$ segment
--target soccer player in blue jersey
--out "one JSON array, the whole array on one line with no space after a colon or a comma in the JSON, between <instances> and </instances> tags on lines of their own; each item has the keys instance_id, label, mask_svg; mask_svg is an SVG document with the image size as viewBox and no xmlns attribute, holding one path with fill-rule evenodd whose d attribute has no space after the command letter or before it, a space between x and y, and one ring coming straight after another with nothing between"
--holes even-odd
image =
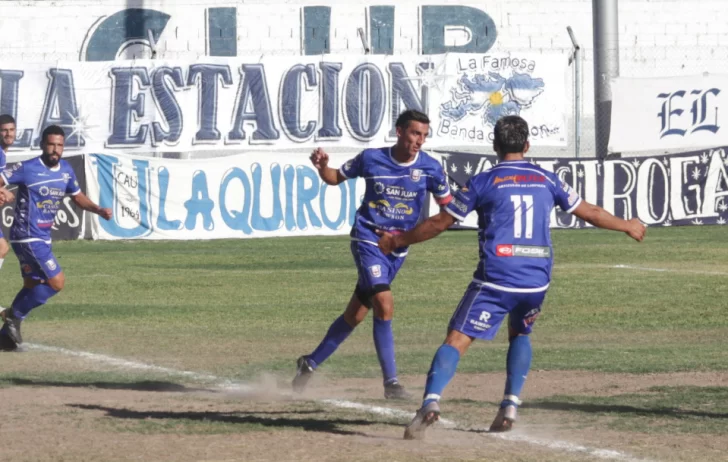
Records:
<instances>
[{"instance_id":1,"label":"soccer player in blue jersey","mask_svg":"<svg viewBox=\"0 0 728 462\"><path fill-rule=\"evenodd\" d=\"M405 259L408 251L407 246L399 246L385 256L377 246L377 231L384 230L395 234L414 228L430 192L439 204L444 205L452 199L446 175L440 163L421 150L429 131L429 120L426 114L411 109L401 113L396 122L397 141L394 147L365 150L336 170L328 166L329 157L322 149L316 149L310 157L323 181L330 185L337 185L351 178L364 177L366 184L364 199L356 214L355 222L350 232L351 240L350 248L358 271L358 280L352 296L343 314L333 322L323 340L313 352L298 359L296 376L293 382L294 392L303 391L314 370L325 361L365 318L370 308L374 310L373 331L374 342L384 379L384 396L388 399L406 399L412 397L398 381L391 323L394 309L393 298L390 286Z\"/></svg>"},{"instance_id":2,"label":"soccer player in blue jersey","mask_svg":"<svg viewBox=\"0 0 728 462\"><path fill-rule=\"evenodd\" d=\"M14 118L8 114L2 114L0 117L0 171L5 170L7 161L6 154L10 146L14 143L16 135L16 123ZM0 230L0 268L2 267L4 260L9 250L9 246L3 235L2 230ZM3 188L2 195L3 202L12 202L14 195Z\"/></svg>"},{"instance_id":3,"label":"soccer player in blue jersey","mask_svg":"<svg viewBox=\"0 0 728 462\"><path fill-rule=\"evenodd\" d=\"M112 215L112 210L95 205L81 190L70 165L62 159L65 137L63 128L52 124L43 131L41 140L42 156L15 164L12 169L5 169L0 175L0 186L18 185L14 222L10 230L10 242L20 264L23 286L8 309L2 313L4 323L0 332L0 349L7 351L23 351L20 324L33 309L44 304L64 288L65 276L51 249L51 228L64 196L70 194L74 203L82 209L95 213L108 220Z\"/></svg>"},{"instance_id":4,"label":"soccer player in blue jersey","mask_svg":"<svg viewBox=\"0 0 728 462\"><path fill-rule=\"evenodd\" d=\"M480 261L471 282L450 321L448 333L443 345L436 352L429 371L422 405L405 431L405 439L423 438L425 429L440 417L439 402L442 392L455 373L459 360L475 339L492 340L507 313L509 318L509 348L507 356L507 376L504 397L490 431L509 431L515 421L519 399L531 362L531 344L528 336L539 313L549 285L553 260L549 226L551 214L555 205L597 227L624 232L637 241L643 240L646 229L638 219L625 220L615 217L600 207L583 201L577 193L554 174L523 160L529 148L527 122L518 116L504 116L495 124L493 149L498 153L499 163L489 170L472 177L442 212L426 220L411 231L397 235L381 231L379 246L386 255L398 248L433 238L473 211L477 211Z\"/></svg>"}]
</instances>

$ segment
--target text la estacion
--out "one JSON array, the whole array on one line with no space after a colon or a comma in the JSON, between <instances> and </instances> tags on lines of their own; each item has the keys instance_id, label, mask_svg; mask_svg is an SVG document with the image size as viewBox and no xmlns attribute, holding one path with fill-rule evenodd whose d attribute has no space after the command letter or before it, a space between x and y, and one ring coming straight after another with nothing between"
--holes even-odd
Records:
<instances>
[{"instance_id":1,"label":"text la estacion","mask_svg":"<svg viewBox=\"0 0 728 462\"><path fill-rule=\"evenodd\" d=\"M389 62L381 66L366 61L345 72L343 62L323 61L317 63L297 64L287 68L280 78L272 72L266 76L266 63L242 64L236 68L228 64L194 64L187 66L161 66L152 68L144 66L113 67L109 70L111 107L108 116L110 132L105 140L106 147L173 146L178 144L183 136L191 136L193 144L271 144L285 137L299 143L312 139L335 142L346 135L361 141L396 139L395 121L399 113L408 108L428 112L428 87L416 85L416 76L435 65L427 61L414 66L399 62ZM54 68L48 70L46 94L37 126L42 127L55 124L65 127L73 127L90 114L81 114L78 97L84 90L75 86L73 69ZM17 107L23 76L22 71L3 70L0 75L4 95L9 95L8 107ZM40 131L23 126L20 121L15 149L40 148ZM82 149L86 144L84 130L69 130L65 149ZM308 104L319 106L318 111L302 110L304 98ZM188 124L196 124L192 132Z\"/></svg>"}]
</instances>

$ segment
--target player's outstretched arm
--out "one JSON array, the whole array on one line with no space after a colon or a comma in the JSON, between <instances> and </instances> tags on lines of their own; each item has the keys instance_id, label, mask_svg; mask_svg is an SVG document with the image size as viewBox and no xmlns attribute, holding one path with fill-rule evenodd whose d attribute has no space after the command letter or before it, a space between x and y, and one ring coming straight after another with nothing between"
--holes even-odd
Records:
<instances>
[{"instance_id":1,"label":"player's outstretched arm","mask_svg":"<svg viewBox=\"0 0 728 462\"><path fill-rule=\"evenodd\" d=\"M72 196L72 199L75 204L82 209L96 214L107 220L111 219L112 215L112 210L108 208L102 208L89 199L83 192L79 192L79 193Z\"/></svg>"},{"instance_id":2,"label":"player's outstretched arm","mask_svg":"<svg viewBox=\"0 0 728 462\"><path fill-rule=\"evenodd\" d=\"M317 170L321 179L329 185L335 186L346 180L347 178L341 174L338 170L328 167L329 157L327 153L321 148L317 148L311 154L310 159L313 165Z\"/></svg>"},{"instance_id":3,"label":"player's outstretched arm","mask_svg":"<svg viewBox=\"0 0 728 462\"><path fill-rule=\"evenodd\" d=\"M444 210L438 214L433 216L424 221L411 230L401 234L393 234L383 231L376 231L380 238L378 245L384 254L389 254L395 249L432 239L447 229L455 223L455 218Z\"/></svg>"},{"instance_id":4,"label":"player's outstretched arm","mask_svg":"<svg viewBox=\"0 0 728 462\"><path fill-rule=\"evenodd\" d=\"M637 241L642 241L646 232L646 228L639 219L633 218L629 220L625 220L617 217L608 212L603 208L585 201L582 201L572 213L581 219L597 227L605 229L624 232Z\"/></svg>"}]
</instances>

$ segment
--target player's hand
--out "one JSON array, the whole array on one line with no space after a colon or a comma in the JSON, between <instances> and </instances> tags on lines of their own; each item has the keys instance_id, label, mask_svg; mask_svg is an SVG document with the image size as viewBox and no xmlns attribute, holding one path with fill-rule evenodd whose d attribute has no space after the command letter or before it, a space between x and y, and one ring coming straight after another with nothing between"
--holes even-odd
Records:
<instances>
[{"instance_id":1,"label":"player's hand","mask_svg":"<svg viewBox=\"0 0 728 462\"><path fill-rule=\"evenodd\" d=\"M328 166L329 159L329 155L321 148L317 148L311 153L310 159L315 168L320 171Z\"/></svg>"},{"instance_id":2,"label":"player's hand","mask_svg":"<svg viewBox=\"0 0 728 462\"><path fill-rule=\"evenodd\" d=\"M2 202L2 204L12 202L16 199L13 193L8 190L4 188L3 188L1 189L0 190L0 195Z\"/></svg>"},{"instance_id":3,"label":"player's hand","mask_svg":"<svg viewBox=\"0 0 728 462\"><path fill-rule=\"evenodd\" d=\"M112 210L109 208L101 208L99 211L98 215L103 218L107 220L111 219L113 215Z\"/></svg>"},{"instance_id":4,"label":"player's hand","mask_svg":"<svg viewBox=\"0 0 728 462\"><path fill-rule=\"evenodd\" d=\"M646 233L646 226L637 218L633 218L628 221L628 227L625 233L635 240L640 242L643 240Z\"/></svg>"},{"instance_id":5,"label":"player's hand","mask_svg":"<svg viewBox=\"0 0 728 462\"><path fill-rule=\"evenodd\" d=\"M394 235L388 232L380 230L376 230L376 234L380 236L378 243L378 247L379 247L383 254L388 255L397 248Z\"/></svg>"}]
</instances>

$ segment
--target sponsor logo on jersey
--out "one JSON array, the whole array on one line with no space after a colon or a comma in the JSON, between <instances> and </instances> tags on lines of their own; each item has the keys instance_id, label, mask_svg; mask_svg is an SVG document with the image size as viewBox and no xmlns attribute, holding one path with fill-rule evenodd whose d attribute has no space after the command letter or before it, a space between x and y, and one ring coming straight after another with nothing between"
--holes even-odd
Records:
<instances>
[{"instance_id":1,"label":"sponsor logo on jersey","mask_svg":"<svg viewBox=\"0 0 728 462\"><path fill-rule=\"evenodd\" d=\"M467 213L468 212L468 208L466 204L461 201L457 198L454 197L450 202L450 206L451 205L463 213Z\"/></svg>"},{"instance_id":2,"label":"sponsor logo on jersey","mask_svg":"<svg viewBox=\"0 0 728 462\"><path fill-rule=\"evenodd\" d=\"M412 169L410 172L410 176L413 181L419 181L422 175L422 170L420 169Z\"/></svg>"},{"instance_id":3,"label":"sponsor logo on jersey","mask_svg":"<svg viewBox=\"0 0 728 462\"><path fill-rule=\"evenodd\" d=\"M368 204L370 208L375 208L387 218L401 220L414 213L414 209L406 204L400 202L392 206L389 201L382 199L377 201L370 201Z\"/></svg>"},{"instance_id":4,"label":"sponsor logo on jersey","mask_svg":"<svg viewBox=\"0 0 728 462\"><path fill-rule=\"evenodd\" d=\"M411 191L404 188L400 186L394 185L386 185L379 183L381 184L382 192L377 191L377 186L375 183L375 192L398 199L403 200L410 200L415 199L418 195L418 191Z\"/></svg>"},{"instance_id":5,"label":"sponsor logo on jersey","mask_svg":"<svg viewBox=\"0 0 728 462\"><path fill-rule=\"evenodd\" d=\"M373 277L377 278L381 277L382 273L381 272L381 265L374 265L370 267L369 266L370 273L371 273Z\"/></svg>"},{"instance_id":6,"label":"sponsor logo on jersey","mask_svg":"<svg viewBox=\"0 0 728 462\"><path fill-rule=\"evenodd\" d=\"M543 258L550 258L551 254L551 249L546 246L529 246L506 244L496 245L496 256L505 257L520 257Z\"/></svg>"},{"instance_id":7,"label":"sponsor logo on jersey","mask_svg":"<svg viewBox=\"0 0 728 462\"><path fill-rule=\"evenodd\" d=\"M531 174L527 175L510 175L501 177L496 175L493 185L497 185L501 183L512 183L516 184L525 183L544 183L547 179L542 175Z\"/></svg>"},{"instance_id":8,"label":"sponsor logo on jersey","mask_svg":"<svg viewBox=\"0 0 728 462\"><path fill-rule=\"evenodd\" d=\"M384 184L380 182L375 182L374 187L374 189L375 193L380 194L381 194L384 192L385 188Z\"/></svg>"},{"instance_id":9,"label":"sponsor logo on jersey","mask_svg":"<svg viewBox=\"0 0 728 462\"><path fill-rule=\"evenodd\" d=\"M53 270L57 269L57 265L55 261L52 259L49 260L45 262L47 263L45 263L49 270L53 271Z\"/></svg>"}]
</instances>

